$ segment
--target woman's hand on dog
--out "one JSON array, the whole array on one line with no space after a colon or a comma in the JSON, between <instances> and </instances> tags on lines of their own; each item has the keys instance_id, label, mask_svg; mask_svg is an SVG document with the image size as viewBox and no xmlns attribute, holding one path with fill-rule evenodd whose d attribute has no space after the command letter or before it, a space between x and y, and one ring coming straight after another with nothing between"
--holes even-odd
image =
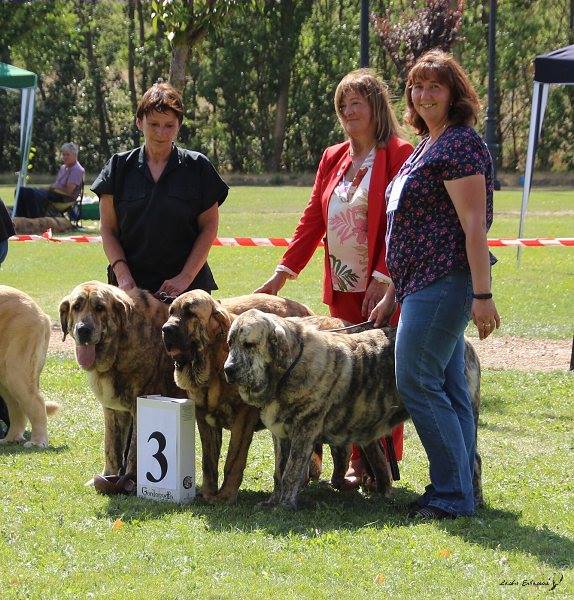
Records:
<instances>
[{"instance_id":1,"label":"woman's hand on dog","mask_svg":"<svg viewBox=\"0 0 574 600\"><path fill-rule=\"evenodd\" d=\"M165 280L160 288L157 293L159 294L163 292L169 296L174 298L180 295L188 289L192 282L192 280L190 281L188 277L182 273L170 279Z\"/></svg>"},{"instance_id":2,"label":"woman's hand on dog","mask_svg":"<svg viewBox=\"0 0 574 600\"><path fill-rule=\"evenodd\" d=\"M376 305L370 313L369 320L374 321L374 327L381 327L387 324L390 318L396 309L397 303L395 299L395 288L392 282L388 287L384 296Z\"/></svg>"},{"instance_id":3,"label":"woman's hand on dog","mask_svg":"<svg viewBox=\"0 0 574 600\"><path fill-rule=\"evenodd\" d=\"M284 286L286 281L288 278L288 274L283 271L276 271L273 276L266 281L263 285L258 288L254 290L254 293L264 293L272 295L277 295L280 289Z\"/></svg>"}]
</instances>

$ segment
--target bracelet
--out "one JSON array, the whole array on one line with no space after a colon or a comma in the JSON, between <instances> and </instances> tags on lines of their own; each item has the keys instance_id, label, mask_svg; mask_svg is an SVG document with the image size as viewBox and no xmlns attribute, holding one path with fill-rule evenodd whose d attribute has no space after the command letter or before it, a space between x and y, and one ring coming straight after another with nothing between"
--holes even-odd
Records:
<instances>
[{"instance_id":1,"label":"bracelet","mask_svg":"<svg viewBox=\"0 0 574 600\"><path fill-rule=\"evenodd\" d=\"M392 279L388 276L384 274L378 274L372 273L372 277L375 281L379 283L383 283L389 285L392 283Z\"/></svg>"},{"instance_id":2,"label":"bracelet","mask_svg":"<svg viewBox=\"0 0 574 600\"><path fill-rule=\"evenodd\" d=\"M481 300L485 300L492 299L493 295L492 293L477 293L479 294L473 293L472 296L474 299Z\"/></svg>"},{"instance_id":3,"label":"bracelet","mask_svg":"<svg viewBox=\"0 0 574 600\"><path fill-rule=\"evenodd\" d=\"M113 272L115 266L120 263L124 263L124 264L128 265L127 261L125 259L119 258L112 263L110 268Z\"/></svg>"}]
</instances>

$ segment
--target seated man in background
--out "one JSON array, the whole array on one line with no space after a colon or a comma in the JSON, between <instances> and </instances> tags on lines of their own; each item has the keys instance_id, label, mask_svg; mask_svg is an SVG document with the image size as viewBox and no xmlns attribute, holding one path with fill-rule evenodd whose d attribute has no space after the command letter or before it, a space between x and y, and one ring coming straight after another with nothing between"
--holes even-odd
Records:
<instances>
[{"instance_id":1,"label":"seated man in background","mask_svg":"<svg viewBox=\"0 0 574 600\"><path fill-rule=\"evenodd\" d=\"M35 218L46 216L49 203L74 202L77 197L84 178L85 170L78 161L78 146L71 142L63 144L61 148L63 164L60 168L54 184L48 188L38 188L24 187L20 189L14 216L18 217Z\"/></svg>"}]
</instances>

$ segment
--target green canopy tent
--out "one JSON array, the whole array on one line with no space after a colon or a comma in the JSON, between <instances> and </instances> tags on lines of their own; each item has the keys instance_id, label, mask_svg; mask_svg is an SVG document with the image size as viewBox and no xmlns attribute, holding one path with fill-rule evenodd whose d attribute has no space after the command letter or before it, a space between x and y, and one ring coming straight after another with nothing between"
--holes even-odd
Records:
<instances>
[{"instance_id":1,"label":"green canopy tent","mask_svg":"<svg viewBox=\"0 0 574 600\"><path fill-rule=\"evenodd\" d=\"M28 158L30 149L37 77L34 73L25 70L5 63L0 63L0 88L19 90L21 91L20 144L20 156L21 162L15 194L14 207L15 213L19 189L25 183L28 169Z\"/></svg>"}]
</instances>

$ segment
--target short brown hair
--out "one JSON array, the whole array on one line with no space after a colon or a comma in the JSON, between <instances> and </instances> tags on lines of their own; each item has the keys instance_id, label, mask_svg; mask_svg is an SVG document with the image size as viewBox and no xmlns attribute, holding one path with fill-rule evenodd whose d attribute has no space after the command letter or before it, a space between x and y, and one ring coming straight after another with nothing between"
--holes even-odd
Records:
<instances>
[{"instance_id":1,"label":"short brown hair","mask_svg":"<svg viewBox=\"0 0 574 600\"><path fill-rule=\"evenodd\" d=\"M439 49L434 49L421 56L410 70L408 74L405 92L407 107L405 113L405 122L414 127L420 135L428 133L428 128L425 122L415 109L412 100L412 88L415 83L432 79L448 87L451 95L451 102L447 116L449 124L456 125L466 124L473 127L476 123L480 109L479 98L466 73L453 57L453 56Z\"/></svg>"},{"instance_id":2,"label":"short brown hair","mask_svg":"<svg viewBox=\"0 0 574 600\"><path fill-rule=\"evenodd\" d=\"M169 110L173 111L176 115L181 126L183 119L184 109L181 95L175 88L168 83L157 83L148 89L144 94L138 106L136 114L137 119L142 120L144 115L148 115L154 111L164 113Z\"/></svg>"},{"instance_id":3,"label":"short brown hair","mask_svg":"<svg viewBox=\"0 0 574 600\"><path fill-rule=\"evenodd\" d=\"M336 89L334 100L335 108L339 121L343 124L341 106L344 95L351 91L357 93L366 99L370 106L375 124L375 138L379 147L385 146L391 136L399 134L399 124L390 103L388 88L385 82L378 76L374 70L362 68L352 71L343 77Z\"/></svg>"}]
</instances>

